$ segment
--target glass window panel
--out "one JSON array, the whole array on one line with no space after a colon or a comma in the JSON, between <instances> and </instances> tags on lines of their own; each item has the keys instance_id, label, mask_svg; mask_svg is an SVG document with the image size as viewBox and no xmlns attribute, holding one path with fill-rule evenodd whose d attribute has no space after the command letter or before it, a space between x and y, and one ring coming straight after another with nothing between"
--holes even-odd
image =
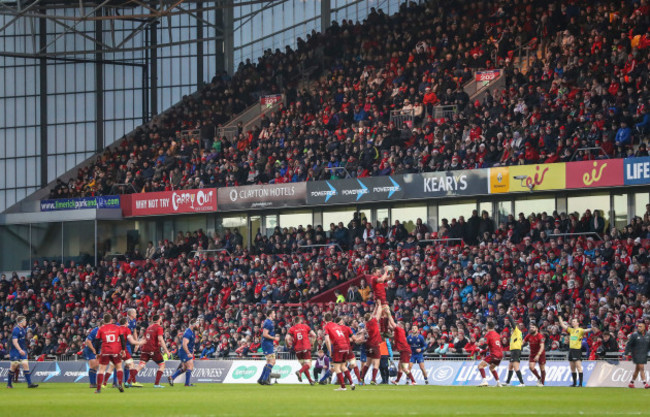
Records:
<instances>
[{"instance_id":1,"label":"glass window panel","mask_svg":"<svg viewBox=\"0 0 650 417\"><path fill-rule=\"evenodd\" d=\"M6 162L6 187L8 188L12 188L16 186L16 160L14 159L7 159Z\"/></svg>"},{"instance_id":2,"label":"glass window panel","mask_svg":"<svg viewBox=\"0 0 650 417\"><path fill-rule=\"evenodd\" d=\"M304 227L313 223L312 211L294 211L292 212L287 212L279 214L279 226L283 228L286 227L297 227L301 225Z\"/></svg>"},{"instance_id":3,"label":"glass window panel","mask_svg":"<svg viewBox=\"0 0 650 417\"><path fill-rule=\"evenodd\" d=\"M508 216L512 214L513 214L512 209L512 202L510 201L502 201L498 202L498 208L497 219L499 223L507 221Z\"/></svg>"},{"instance_id":4,"label":"glass window panel","mask_svg":"<svg viewBox=\"0 0 650 417\"><path fill-rule=\"evenodd\" d=\"M25 112L25 125L33 126L38 124L37 119L40 114L40 106L38 101L36 97L27 97L25 100L26 111Z\"/></svg>"},{"instance_id":5,"label":"glass window panel","mask_svg":"<svg viewBox=\"0 0 650 417\"><path fill-rule=\"evenodd\" d=\"M56 157L54 156L48 156L47 161L48 172L47 174L48 182L53 181L56 177Z\"/></svg>"},{"instance_id":6,"label":"glass window panel","mask_svg":"<svg viewBox=\"0 0 650 417\"><path fill-rule=\"evenodd\" d=\"M28 223L24 225L16 225L0 226L0 263L4 271L23 271L31 269L30 246L30 227ZM5 203L5 192L0 191L0 207ZM8 203L5 207L9 207Z\"/></svg>"},{"instance_id":7,"label":"glass window panel","mask_svg":"<svg viewBox=\"0 0 650 417\"><path fill-rule=\"evenodd\" d=\"M39 172L40 166L38 165L39 159L35 158L26 158L26 185L38 185Z\"/></svg>"},{"instance_id":8,"label":"glass window panel","mask_svg":"<svg viewBox=\"0 0 650 417\"><path fill-rule=\"evenodd\" d=\"M438 221L439 225L442 224L442 220L445 219L451 224L452 219L458 219L459 216L463 216L467 220L472 215L472 211L477 209L477 205L475 201L467 200L464 200L456 202L443 204L438 205ZM392 221L396 219L393 214ZM426 219L426 214L421 218Z\"/></svg>"},{"instance_id":9,"label":"glass window panel","mask_svg":"<svg viewBox=\"0 0 650 417\"><path fill-rule=\"evenodd\" d=\"M345 226L352 220L354 215L356 212L356 207L347 207L345 208L330 209L326 211L323 211L322 220L323 224L322 225L325 230L329 230L331 222L336 225L340 222L343 222Z\"/></svg>"},{"instance_id":10,"label":"glass window panel","mask_svg":"<svg viewBox=\"0 0 650 417\"><path fill-rule=\"evenodd\" d=\"M36 94L38 90L38 80L36 76L36 67L32 66L25 67L25 78L26 82L25 91L27 95Z\"/></svg>"},{"instance_id":11,"label":"glass window panel","mask_svg":"<svg viewBox=\"0 0 650 417\"><path fill-rule=\"evenodd\" d=\"M16 156L16 133L15 129L7 129L1 133L3 137L4 141L4 145L6 150L6 157L11 158Z\"/></svg>"},{"instance_id":12,"label":"glass window panel","mask_svg":"<svg viewBox=\"0 0 650 417\"><path fill-rule=\"evenodd\" d=\"M51 96L51 95L47 97L47 123L51 125L52 124L56 122L56 96Z\"/></svg>"},{"instance_id":13,"label":"glass window panel","mask_svg":"<svg viewBox=\"0 0 650 417\"><path fill-rule=\"evenodd\" d=\"M608 218L610 209L610 198L609 194L599 194L597 195L588 195L584 196L568 197L567 202L567 208L569 213L578 213L580 218L588 209L593 213L596 209L600 211L604 218Z\"/></svg>"},{"instance_id":14,"label":"glass window panel","mask_svg":"<svg viewBox=\"0 0 650 417\"><path fill-rule=\"evenodd\" d=\"M14 174L16 178L15 180L16 182L16 187L24 187L28 184L26 182L25 171L25 167L26 169L25 162L26 162L24 158L20 158L15 160L16 166L16 171Z\"/></svg>"},{"instance_id":15,"label":"glass window panel","mask_svg":"<svg viewBox=\"0 0 650 417\"><path fill-rule=\"evenodd\" d=\"M34 261L42 262L43 260L54 261L58 264L61 262L62 254L62 224L58 222L53 223L33 223L31 229L31 248Z\"/></svg>"},{"instance_id":16,"label":"glass window panel","mask_svg":"<svg viewBox=\"0 0 650 417\"><path fill-rule=\"evenodd\" d=\"M635 215L643 217L646 212L646 206L650 201L648 192L634 193L635 211Z\"/></svg>"},{"instance_id":17,"label":"glass window panel","mask_svg":"<svg viewBox=\"0 0 650 417\"><path fill-rule=\"evenodd\" d=\"M613 197L614 222L614 226L619 230L624 227L628 224L628 194L614 194ZM610 220L611 223L611 217Z\"/></svg>"},{"instance_id":18,"label":"glass window panel","mask_svg":"<svg viewBox=\"0 0 650 417\"><path fill-rule=\"evenodd\" d=\"M7 125L3 127L15 127L16 125L15 121L16 117L16 114L15 99L12 99L4 101L6 106L4 110L5 112L6 124Z\"/></svg>"},{"instance_id":19,"label":"glass window panel","mask_svg":"<svg viewBox=\"0 0 650 417\"><path fill-rule=\"evenodd\" d=\"M16 156L23 157L27 155L26 137L26 133L27 129L25 128L20 128L15 130L16 152Z\"/></svg>"},{"instance_id":20,"label":"glass window panel","mask_svg":"<svg viewBox=\"0 0 650 417\"><path fill-rule=\"evenodd\" d=\"M7 97L10 97L15 95L15 69L13 68L5 68L5 93Z\"/></svg>"},{"instance_id":21,"label":"glass window panel","mask_svg":"<svg viewBox=\"0 0 650 417\"><path fill-rule=\"evenodd\" d=\"M413 205L411 206L403 206L391 208L391 223L394 224L395 220L399 220L410 233L415 229L416 221L417 219L421 219L425 224L427 221L427 209L426 205Z\"/></svg>"},{"instance_id":22,"label":"glass window panel","mask_svg":"<svg viewBox=\"0 0 650 417\"><path fill-rule=\"evenodd\" d=\"M515 202L515 214L523 213L527 217L533 213L537 214L543 212L550 214L555 210L556 206L555 197L529 197L519 196Z\"/></svg>"},{"instance_id":23,"label":"glass window panel","mask_svg":"<svg viewBox=\"0 0 650 417\"><path fill-rule=\"evenodd\" d=\"M58 176L65 172L65 155L57 155L56 158L56 175Z\"/></svg>"},{"instance_id":24,"label":"glass window panel","mask_svg":"<svg viewBox=\"0 0 650 417\"><path fill-rule=\"evenodd\" d=\"M76 263L84 265L89 263L94 265L95 243L94 237L95 233L94 221L78 221L76 222L63 222L63 240L62 254L65 265L69 265L70 261L75 261Z\"/></svg>"},{"instance_id":25,"label":"glass window panel","mask_svg":"<svg viewBox=\"0 0 650 417\"><path fill-rule=\"evenodd\" d=\"M55 123L62 123L66 121L66 110L65 106L66 102L65 97L64 95L56 95L55 115ZM52 110L54 109L50 109L48 110Z\"/></svg>"}]
</instances>

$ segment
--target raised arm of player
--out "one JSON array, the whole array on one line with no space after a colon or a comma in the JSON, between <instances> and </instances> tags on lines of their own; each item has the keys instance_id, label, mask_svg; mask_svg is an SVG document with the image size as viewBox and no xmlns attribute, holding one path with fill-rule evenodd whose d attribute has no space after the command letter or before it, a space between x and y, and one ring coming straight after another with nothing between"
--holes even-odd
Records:
<instances>
[{"instance_id":1,"label":"raised arm of player","mask_svg":"<svg viewBox=\"0 0 650 417\"><path fill-rule=\"evenodd\" d=\"M592 332L594 333L598 333L600 330L599 328L595 327L590 327L586 329L584 329L585 334Z\"/></svg>"},{"instance_id":2,"label":"raised arm of player","mask_svg":"<svg viewBox=\"0 0 650 417\"><path fill-rule=\"evenodd\" d=\"M396 325L391 313L391 315L388 316L389 323L389 328L393 329L397 326Z\"/></svg>"},{"instance_id":3,"label":"raised arm of player","mask_svg":"<svg viewBox=\"0 0 650 417\"><path fill-rule=\"evenodd\" d=\"M565 330L569 327L567 323L565 322L564 321L561 315L558 315L559 323L560 321L560 326Z\"/></svg>"},{"instance_id":4,"label":"raised arm of player","mask_svg":"<svg viewBox=\"0 0 650 417\"><path fill-rule=\"evenodd\" d=\"M506 318L507 318L510 325L510 326L514 328L516 323L515 322L511 314L511 308L509 308L506 314Z\"/></svg>"},{"instance_id":5,"label":"raised arm of player","mask_svg":"<svg viewBox=\"0 0 650 417\"><path fill-rule=\"evenodd\" d=\"M373 317L374 318L379 321L380 318L382 313L382 306L379 304L378 303L375 307L375 308L372 315Z\"/></svg>"}]
</instances>

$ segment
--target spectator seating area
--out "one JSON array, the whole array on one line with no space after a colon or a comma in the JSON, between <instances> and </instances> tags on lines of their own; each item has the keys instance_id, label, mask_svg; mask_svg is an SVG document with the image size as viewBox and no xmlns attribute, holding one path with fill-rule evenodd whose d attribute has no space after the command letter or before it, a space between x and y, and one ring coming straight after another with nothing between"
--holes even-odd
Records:
<instances>
[{"instance_id":1,"label":"spectator seating area","mask_svg":"<svg viewBox=\"0 0 650 417\"><path fill-rule=\"evenodd\" d=\"M406 5L394 17L374 10L363 23L345 21L333 24L324 34L314 33L299 41L296 49L267 51L258 63L243 62L232 77L220 73L206 87L121 140L116 148L104 152L68 182L58 181L51 191L51 198L57 198L266 183L299 182L349 175L357 177L611 157L646 156L650 123L649 86L650 8L647 1L539 1L535 0L468 2L440 0ZM263 119L259 129L241 132L231 140L214 136L215 129L256 100L260 92L285 94L287 106ZM507 85L475 101L462 88L478 69L504 69ZM299 84L298 67L316 62L319 66L311 85ZM413 112L414 123L397 126L390 121L391 111ZM431 117L435 105L456 105L457 112L447 118ZM524 64L518 59L522 46L532 50L533 60ZM181 129L201 129L198 138L181 138Z\"/></svg>"},{"instance_id":2,"label":"spectator seating area","mask_svg":"<svg viewBox=\"0 0 650 417\"><path fill-rule=\"evenodd\" d=\"M142 256L133 253L127 262L103 261L98 267L44 262L34 264L31 276L3 276L0 280L0 358L7 354L14 318L21 313L28 316L30 351L36 357L72 358L79 351L87 332L105 311L122 315L130 306L138 310L138 325L143 328L154 311L163 314L167 340L175 340L174 347L191 317L205 316L205 326L199 333L197 357L251 356L258 352L262 314L268 307L277 310L277 326L284 336L293 316L302 314L322 339L322 314L328 311L348 316L353 327L357 327L364 313L372 309L372 294L366 279L371 267L391 264L399 273L388 286L387 299L397 320L403 320L407 328L416 323L428 341L428 354L475 356L487 318L495 319L507 345L508 329L504 327L505 314L510 308L516 320L537 323L546 335L548 352L562 352L568 348L568 336L560 332L557 315L579 318L581 325L598 327L602 333L590 335L585 347L591 359L608 351L619 352L638 320L650 320L648 257L650 212L620 231L608 226L591 236L548 237L555 231L566 233L596 225L591 211L582 216L540 213L495 225L491 219L473 214L465 221L442 222L436 240L427 225L420 222L408 232L398 220L394 225L366 223L365 219L354 219L348 224L332 225L326 233L320 226L303 229L277 229L269 239L259 237L250 252L242 248L235 231L209 236L198 230L148 248ZM296 242L323 241L333 246L300 253L294 249ZM336 288L340 293L337 302L312 302L313 297ZM463 242L444 238L451 233L461 233ZM215 253L201 252L210 247L229 249ZM278 350L286 351L283 337Z\"/></svg>"}]
</instances>

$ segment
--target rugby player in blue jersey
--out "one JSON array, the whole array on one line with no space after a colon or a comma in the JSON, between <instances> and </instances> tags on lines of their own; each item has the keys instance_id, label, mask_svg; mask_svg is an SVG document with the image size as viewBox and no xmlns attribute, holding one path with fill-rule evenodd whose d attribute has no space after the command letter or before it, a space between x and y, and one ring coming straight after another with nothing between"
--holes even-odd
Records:
<instances>
[{"instance_id":1,"label":"rugby player in blue jersey","mask_svg":"<svg viewBox=\"0 0 650 417\"><path fill-rule=\"evenodd\" d=\"M407 337L407 341L411 348L412 354L410 360L409 368L409 372L411 372L414 364L419 364L421 370L426 384L428 385L428 376L425 368L423 354L426 347L426 342L424 338L420 333L417 325L413 325L410 332L409 336Z\"/></svg>"},{"instance_id":2,"label":"rugby player in blue jersey","mask_svg":"<svg viewBox=\"0 0 650 417\"><path fill-rule=\"evenodd\" d=\"M95 344L96 337L99 327L94 326L88 335L85 341L85 345L83 351L84 359L88 361L88 366L89 368L88 373L90 388L97 388L97 371L98 367L97 354Z\"/></svg>"},{"instance_id":3,"label":"rugby player in blue jersey","mask_svg":"<svg viewBox=\"0 0 650 417\"><path fill-rule=\"evenodd\" d=\"M28 384L28 388L35 388L39 385L31 382L31 373L29 370L27 346L26 340L27 336L26 323L27 325L26 317L21 315L16 318L16 325L12 331L10 357L10 369L7 378L7 388L13 388L12 382L13 382L14 375L20 371L20 367L22 364L23 373Z\"/></svg>"},{"instance_id":4,"label":"rugby player in blue jersey","mask_svg":"<svg viewBox=\"0 0 650 417\"><path fill-rule=\"evenodd\" d=\"M193 319L189 321L189 326L185 331L183 335L181 348L180 348L178 353L182 366L171 376L167 378L170 386L174 385L174 379L185 372L185 382L184 386L188 387L195 386L190 383L191 375L194 365L195 330L197 330L199 323L199 319Z\"/></svg>"}]
</instances>

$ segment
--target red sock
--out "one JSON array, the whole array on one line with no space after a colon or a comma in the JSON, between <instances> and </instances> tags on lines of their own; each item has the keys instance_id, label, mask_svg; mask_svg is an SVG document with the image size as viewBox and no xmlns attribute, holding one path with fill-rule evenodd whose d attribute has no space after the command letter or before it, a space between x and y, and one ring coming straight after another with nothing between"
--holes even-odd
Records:
<instances>
[{"instance_id":1,"label":"red sock","mask_svg":"<svg viewBox=\"0 0 650 417\"><path fill-rule=\"evenodd\" d=\"M364 365L361 370L361 378L364 379L369 369L368 365Z\"/></svg>"},{"instance_id":2,"label":"red sock","mask_svg":"<svg viewBox=\"0 0 650 417\"><path fill-rule=\"evenodd\" d=\"M348 381L350 385L353 385L352 377L349 370L346 370L345 372L345 376Z\"/></svg>"},{"instance_id":3,"label":"red sock","mask_svg":"<svg viewBox=\"0 0 650 417\"><path fill-rule=\"evenodd\" d=\"M378 371L377 369L373 367L372 374L372 381L376 382L376 378Z\"/></svg>"},{"instance_id":4,"label":"red sock","mask_svg":"<svg viewBox=\"0 0 650 417\"><path fill-rule=\"evenodd\" d=\"M127 382L129 383L133 383L136 382L136 378L138 371L134 369L131 369L129 372L129 378Z\"/></svg>"},{"instance_id":5,"label":"red sock","mask_svg":"<svg viewBox=\"0 0 650 417\"><path fill-rule=\"evenodd\" d=\"M398 371L397 376L395 382L399 382L400 379L402 375L402 371Z\"/></svg>"},{"instance_id":6,"label":"red sock","mask_svg":"<svg viewBox=\"0 0 650 417\"><path fill-rule=\"evenodd\" d=\"M411 372L410 373L409 371L408 376L413 383L417 383L416 382Z\"/></svg>"},{"instance_id":7,"label":"red sock","mask_svg":"<svg viewBox=\"0 0 650 417\"><path fill-rule=\"evenodd\" d=\"M358 381L361 382L362 380L358 366L353 367L354 373Z\"/></svg>"},{"instance_id":8,"label":"red sock","mask_svg":"<svg viewBox=\"0 0 650 417\"><path fill-rule=\"evenodd\" d=\"M112 374L107 372L107 373L104 374L104 383L106 386L110 378L111 375Z\"/></svg>"},{"instance_id":9,"label":"red sock","mask_svg":"<svg viewBox=\"0 0 650 417\"><path fill-rule=\"evenodd\" d=\"M311 376L309 371L310 367L309 364L304 364L300 371L300 372L304 373L310 383L312 382Z\"/></svg>"},{"instance_id":10,"label":"red sock","mask_svg":"<svg viewBox=\"0 0 650 417\"><path fill-rule=\"evenodd\" d=\"M531 369L531 371L535 377L539 380L541 380L541 377L537 370L538 369Z\"/></svg>"},{"instance_id":11,"label":"red sock","mask_svg":"<svg viewBox=\"0 0 650 417\"><path fill-rule=\"evenodd\" d=\"M117 376L118 386L123 384L123 382L124 374L122 370L118 370L120 371L117 371Z\"/></svg>"},{"instance_id":12,"label":"red sock","mask_svg":"<svg viewBox=\"0 0 650 417\"><path fill-rule=\"evenodd\" d=\"M498 373L497 373L496 369L492 370L491 372L494 377L496 381L499 381Z\"/></svg>"},{"instance_id":13,"label":"red sock","mask_svg":"<svg viewBox=\"0 0 650 417\"><path fill-rule=\"evenodd\" d=\"M163 376L163 372L159 370L156 374L155 385L159 385L160 383L161 377Z\"/></svg>"},{"instance_id":14,"label":"red sock","mask_svg":"<svg viewBox=\"0 0 650 417\"><path fill-rule=\"evenodd\" d=\"M104 376L104 374L98 373L97 376L97 391L101 391L102 384Z\"/></svg>"},{"instance_id":15,"label":"red sock","mask_svg":"<svg viewBox=\"0 0 650 417\"><path fill-rule=\"evenodd\" d=\"M541 373L541 381L543 385L545 382L546 375L546 371L544 370L542 370Z\"/></svg>"},{"instance_id":16,"label":"red sock","mask_svg":"<svg viewBox=\"0 0 650 417\"><path fill-rule=\"evenodd\" d=\"M339 372L337 375L338 381L341 387L341 388L345 388L345 379L343 373Z\"/></svg>"},{"instance_id":17,"label":"red sock","mask_svg":"<svg viewBox=\"0 0 650 417\"><path fill-rule=\"evenodd\" d=\"M479 371L483 379L487 378L486 377L486 373L484 368L480 368Z\"/></svg>"}]
</instances>

